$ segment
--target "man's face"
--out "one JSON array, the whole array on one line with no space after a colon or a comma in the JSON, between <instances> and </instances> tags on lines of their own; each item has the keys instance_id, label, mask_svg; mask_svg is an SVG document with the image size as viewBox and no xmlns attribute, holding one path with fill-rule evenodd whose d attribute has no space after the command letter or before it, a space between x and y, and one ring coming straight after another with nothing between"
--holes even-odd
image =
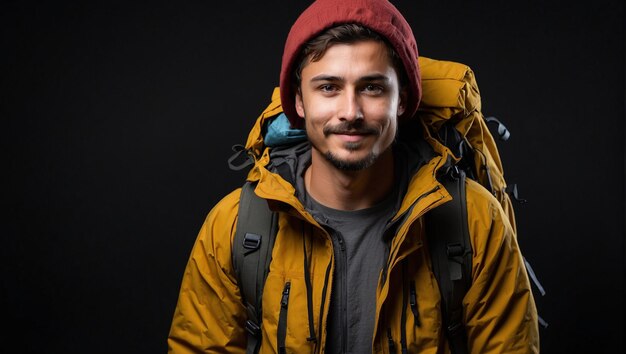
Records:
<instances>
[{"instance_id":1,"label":"man's face","mask_svg":"<svg viewBox=\"0 0 626 354\"><path fill-rule=\"evenodd\" d=\"M306 64L302 71L300 90L296 95L296 110L299 116L305 120L306 131L313 148L312 153L322 156L332 163L338 169L355 171L370 167L376 160L393 142L397 129L397 116L403 113L405 99L401 99L398 76L390 60L385 44L375 41L362 41L351 44L335 44L328 49L320 60Z\"/></svg>"}]
</instances>

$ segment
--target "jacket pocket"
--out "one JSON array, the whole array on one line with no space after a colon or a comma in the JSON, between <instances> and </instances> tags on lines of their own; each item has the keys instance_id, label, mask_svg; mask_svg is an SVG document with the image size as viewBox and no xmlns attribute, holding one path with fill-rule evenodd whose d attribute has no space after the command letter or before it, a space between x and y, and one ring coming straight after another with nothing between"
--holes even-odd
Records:
<instances>
[{"instance_id":1,"label":"jacket pocket","mask_svg":"<svg viewBox=\"0 0 626 354\"><path fill-rule=\"evenodd\" d=\"M286 353L286 348L285 341L286 337L287 321L287 316L291 282L286 282L282 293L280 305L280 310L278 323L277 334L277 343L279 354Z\"/></svg>"}]
</instances>

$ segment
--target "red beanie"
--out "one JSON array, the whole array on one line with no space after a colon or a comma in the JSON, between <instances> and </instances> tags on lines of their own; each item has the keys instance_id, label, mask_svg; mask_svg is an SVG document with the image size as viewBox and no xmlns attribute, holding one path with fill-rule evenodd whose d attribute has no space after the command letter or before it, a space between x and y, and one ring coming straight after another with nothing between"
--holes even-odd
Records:
<instances>
[{"instance_id":1,"label":"red beanie","mask_svg":"<svg viewBox=\"0 0 626 354\"><path fill-rule=\"evenodd\" d=\"M405 111L402 117L412 117L415 113L421 97L421 84L420 73L417 60L418 56L416 41L409 24L396 7L387 0L318 0L308 7L299 17L291 28L286 41L282 61L282 66L280 76L280 91L282 107L290 122L292 127L302 127L302 122L295 109L295 92L292 83L292 71L299 53L307 42L328 28L347 23L357 23L369 28L387 39L401 59L408 78L408 98Z\"/></svg>"}]
</instances>

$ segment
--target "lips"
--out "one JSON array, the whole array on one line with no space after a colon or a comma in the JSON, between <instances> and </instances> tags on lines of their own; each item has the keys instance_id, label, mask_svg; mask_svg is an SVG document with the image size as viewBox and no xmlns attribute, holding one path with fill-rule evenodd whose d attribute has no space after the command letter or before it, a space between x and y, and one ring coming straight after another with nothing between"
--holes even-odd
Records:
<instances>
[{"instance_id":1,"label":"lips","mask_svg":"<svg viewBox=\"0 0 626 354\"><path fill-rule=\"evenodd\" d=\"M337 132L332 132L331 134L339 135L352 136L358 136L369 135L373 134L371 132L359 131L341 131Z\"/></svg>"},{"instance_id":2,"label":"lips","mask_svg":"<svg viewBox=\"0 0 626 354\"><path fill-rule=\"evenodd\" d=\"M351 132L350 133L342 134L336 134L336 136L337 136L344 141L349 142L356 142L361 140L367 136L367 134L355 134Z\"/></svg>"}]
</instances>

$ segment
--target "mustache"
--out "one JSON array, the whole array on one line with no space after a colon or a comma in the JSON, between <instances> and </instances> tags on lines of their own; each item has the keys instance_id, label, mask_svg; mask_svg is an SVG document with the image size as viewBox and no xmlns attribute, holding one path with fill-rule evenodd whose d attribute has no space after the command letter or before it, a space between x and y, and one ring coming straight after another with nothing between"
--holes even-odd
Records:
<instances>
[{"instance_id":1,"label":"mustache","mask_svg":"<svg viewBox=\"0 0 626 354\"><path fill-rule=\"evenodd\" d=\"M335 125L331 126L327 126L323 128L323 133L326 137L331 134L361 135L378 135L379 131L376 127L372 126L366 124L361 121L351 122L345 121Z\"/></svg>"}]
</instances>

